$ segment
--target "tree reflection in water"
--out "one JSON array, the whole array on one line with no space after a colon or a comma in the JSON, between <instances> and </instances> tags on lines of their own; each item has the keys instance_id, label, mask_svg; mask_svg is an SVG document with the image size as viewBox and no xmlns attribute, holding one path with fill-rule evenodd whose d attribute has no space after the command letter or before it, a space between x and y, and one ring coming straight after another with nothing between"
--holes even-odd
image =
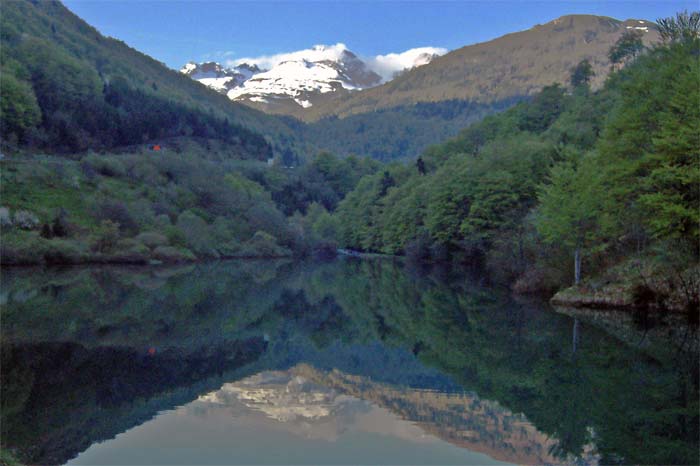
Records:
<instances>
[{"instance_id":1,"label":"tree reflection in water","mask_svg":"<svg viewBox=\"0 0 700 466\"><path fill-rule=\"evenodd\" d=\"M315 383L365 399L421 426L432 434L473 449L475 441L507 445L515 425L533 425L547 451L559 461L594 458L603 463L688 464L698 463L698 354L676 350L672 359L651 347L640 350L585 322L554 312L541 302L515 302L507 293L445 270L416 271L390 261L349 259L323 263L259 261L225 262L177 268L86 268L62 270L20 269L2 272L2 447L26 463L63 463L93 444L143 423L162 410L184 405L209 392L264 371L304 370ZM493 426L474 413L477 405L491 409ZM417 395L432 392L436 398L428 403Z\"/></svg>"}]
</instances>

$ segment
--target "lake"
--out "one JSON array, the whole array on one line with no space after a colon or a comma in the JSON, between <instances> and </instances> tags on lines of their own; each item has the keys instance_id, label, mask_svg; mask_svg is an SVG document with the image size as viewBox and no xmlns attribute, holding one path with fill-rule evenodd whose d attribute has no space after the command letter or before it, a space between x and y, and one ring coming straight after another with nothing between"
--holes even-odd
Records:
<instances>
[{"instance_id":1,"label":"lake","mask_svg":"<svg viewBox=\"0 0 700 466\"><path fill-rule=\"evenodd\" d=\"M658 351L634 339L617 337L590 322L559 313L542 301L513 298L507 291L491 286L478 272L459 274L443 269L418 269L388 260L344 258L326 262L232 261L176 267L110 267L5 269L2 275L2 448L23 464L117 464L698 464L698 354L673 348Z\"/></svg>"}]
</instances>

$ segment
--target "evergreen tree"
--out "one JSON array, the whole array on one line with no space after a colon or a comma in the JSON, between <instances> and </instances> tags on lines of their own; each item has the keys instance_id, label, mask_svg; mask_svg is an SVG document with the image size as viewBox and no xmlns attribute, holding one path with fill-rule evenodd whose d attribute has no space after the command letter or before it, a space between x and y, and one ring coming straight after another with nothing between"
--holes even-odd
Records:
<instances>
[{"instance_id":1,"label":"evergreen tree","mask_svg":"<svg viewBox=\"0 0 700 466\"><path fill-rule=\"evenodd\" d=\"M584 59L571 69L570 81L573 88L578 88L582 86L588 87L590 81L594 75L594 72L591 64L588 59Z\"/></svg>"}]
</instances>

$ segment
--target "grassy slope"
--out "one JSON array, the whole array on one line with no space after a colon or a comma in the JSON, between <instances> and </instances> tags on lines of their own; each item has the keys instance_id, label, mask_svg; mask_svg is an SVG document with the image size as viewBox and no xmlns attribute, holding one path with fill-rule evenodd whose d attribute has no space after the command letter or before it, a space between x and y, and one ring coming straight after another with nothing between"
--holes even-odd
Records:
<instances>
[{"instance_id":1,"label":"grassy slope","mask_svg":"<svg viewBox=\"0 0 700 466\"><path fill-rule=\"evenodd\" d=\"M419 102L432 102L453 99L463 99L486 103L519 96L532 95L547 85L568 80L570 68L584 58L591 59L596 76L594 84L598 85L602 83L610 65L607 58L608 50L629 24L639 24L635 22L623 22L610 18L586 15L571 15L490 41L460 48L434 60L430 64L414 69L381 86L352 94L338 102L311 108L306 118L313 119L328 115L344 116ZM648 44L658 40L658 35L654 29L645 35L644 42Z\"/></svg>"}]
</instances>

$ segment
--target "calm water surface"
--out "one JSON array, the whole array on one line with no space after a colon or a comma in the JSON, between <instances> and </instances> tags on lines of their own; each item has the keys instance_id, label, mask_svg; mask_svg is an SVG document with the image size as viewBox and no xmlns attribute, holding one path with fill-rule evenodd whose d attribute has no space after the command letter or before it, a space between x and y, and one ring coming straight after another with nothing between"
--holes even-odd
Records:
<instances>
[{"instance_id":1,"label":"calm water surface","mask_svg":"<svg viewBox=\"0 0 700 466\"><path fill-rule=\"evenodd\" d=\"M693 352L644 350L631 339L617 339L594 325L555 312L542 302L516 301L506 293L483 284L478 276L467 278L438 270L419 271L386 261L342 259L321 264L266 261L229 262L172 268L3 269L0 301L2 312L2 394L1 441L4 452L26 464L514 464L698 464L698 358Z\"/></svg>"}]
</instances>

